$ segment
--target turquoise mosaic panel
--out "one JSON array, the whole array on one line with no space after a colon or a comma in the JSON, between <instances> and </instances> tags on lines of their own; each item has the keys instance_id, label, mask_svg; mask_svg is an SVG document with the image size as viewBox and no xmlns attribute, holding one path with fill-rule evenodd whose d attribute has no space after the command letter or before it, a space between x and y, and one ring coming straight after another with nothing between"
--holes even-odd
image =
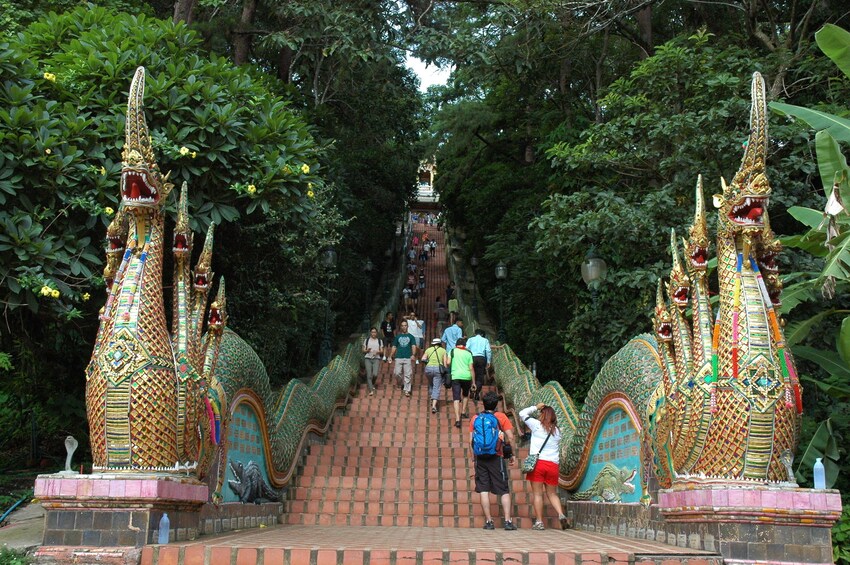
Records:
<instances>
[{"instance_id":1,"label":"turquoise mosaic panel","mask_svg":"<svg viewBox=\"0 0 850 565\"><path fill-rule=\"evenodd\" d=\"M622 493L623 502L639 502L641 495L640 437L633 422L627 413L622 408L616 408L608 412L594 440L587 470L581 484L577 490L580 492L590 488L595 478L606 463L611 463L620 468L636 469L637 473L631 483L635 485L635 493Z\"/></svg>"},{"instance_id":2,"label":"turquoise mosaic panel","mask_svg":"<svg viewBox=\"0 0 850 565\"><path fill-rule=\"evenodd\" d=\"M250 461L255 461L260 468L266 484L270 484L267 472L266 461L266 456L259 419L251 406L242 402L236 409L230 424L227 441L228 449L228 461L222 493L224 502L238 502L239 498L229 486L228 481L236 479L230 467L230 461L236 461L241 462L245 468Z\"/></svg>"}]
</instances>

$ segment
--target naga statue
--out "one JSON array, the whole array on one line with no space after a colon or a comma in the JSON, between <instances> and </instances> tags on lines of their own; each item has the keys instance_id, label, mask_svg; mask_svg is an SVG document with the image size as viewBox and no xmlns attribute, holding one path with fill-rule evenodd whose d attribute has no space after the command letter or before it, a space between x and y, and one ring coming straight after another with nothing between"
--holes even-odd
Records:
<instances>
[{"instance_id":1,"label":"naga statue","mask_svg":"<svg viewBox=\"0 0 850 565\"><path fill-rule=\"evenodd\" d=\"M639 501L649 504L650 476L664 489L676 482L767 483L789 481L786 458L797 446L802 408L800 383L777 314L781 290L775 259L782 247L769 227L767 209L771 188L766 175L767 121L764 81L759 73L753 75L749 138L739 170L729 184L721 178L722 192L712 198L718 211L717 234L717 268L720 300L715 310L710 300L708 275L709 241L701 177L697 180L695 218L684 243L685 257L682 261L675 232L671 232L672 267L667 285L659 281L652 334L638 335L607 361L591 387L581 413L556 382L541 386L529 375L521 388L508 383L518 371L506 345L494 357L497 376L511 403L517 406L545 402L555 407L566 429L561 446L561 486L570 490L588 490L607 464L639 468L642 491Z\"/></svg>"},{"instance_id":2,"label":"naga statue","mask_svg":"<svg viewBox=\"0 0 850 565\"><path fill-rule=\"evenodd\" d=\"M107 231L105 279L108 293L91 359L86 372L86 398L94 472L190 475L201 481L213 471L213 500L220 500L227 469L247 467L253 459L262 459L262 469L278 489L289 480L299 448L309 428L321 431L340 396L347 394L352 362L338 358L309 385L291 383L277 398L273 397L265 368L254 350L234 332L228 329L224 280L211 304L213 228L210 228L194 270L190 266L193 244L185 182L179 197L172 247L174 270L171 332L167 327L163 285L165 203L173 187L156 163L144 114L145 69L138 68L130 86L120 188L121 204ZM238 428L229 441L228 428L238 408ZM324 385L324 396L313 392Z\"/></svg>"}]
</instances>

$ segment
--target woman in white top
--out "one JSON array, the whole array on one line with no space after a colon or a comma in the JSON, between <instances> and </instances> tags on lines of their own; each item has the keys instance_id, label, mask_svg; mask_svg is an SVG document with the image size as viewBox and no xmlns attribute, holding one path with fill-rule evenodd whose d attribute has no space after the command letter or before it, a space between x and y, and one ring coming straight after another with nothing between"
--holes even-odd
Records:
<instances>
[{"instance_id":1,"label":"woman in white top","mask_svg":"<svg viewBox=\"0 0 850 565\"><path fill-rule=\"evenodd\" d=\"M533 495L533 504L535 515L533 530L544 530L543 518L543 499L544 491L550 503L558 513L561 529L567 529L569 525L557 493L559 474L559 454L561 434L557 426L557 417L552 407L541 403L520 411L519 415L525 422L532 434L529 450L530 454L540 453L534 470L525 475L531 484ZM539 412L539 419L531 417L535 411Z\"/></svg>"},{"instance_id":2,"label":"woman in white top","mask_svg":"<svg viewBox=\"0 0 850 565\"><path fill-rule=\"evenodd\" d=\"M366 369L367 385L369 392L369 396L373 396L374 392L381 360L381 354L383 346L382 342L378 337L378 330L374 326L370 331L369 337L363 341L362 351L365 355L365 365Z\"/></svg>"}]
</instances>

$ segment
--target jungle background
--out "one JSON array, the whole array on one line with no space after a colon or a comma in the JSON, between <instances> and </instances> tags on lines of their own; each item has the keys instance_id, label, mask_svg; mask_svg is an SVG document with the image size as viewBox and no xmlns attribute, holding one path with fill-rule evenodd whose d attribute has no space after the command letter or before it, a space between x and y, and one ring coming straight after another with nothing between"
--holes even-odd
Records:
<instances>
[{"instance_id":1,"label":"jungle background","mask_svg":"<svg viewBox=\"0 0 850 565\"><path fill-rule=\"evenodd\" d=\"M767 80L770 100L847 117L850 77L816 43L815 33L827 23L850 29L847 3L836 0L666 0L293 0L281 3L264 0L0 0L0 395L0 471L56 463L65 455L61 440L70 433L86 445L85 372L105 292L101 275L105 227L117 207L124 106L132 70L143 63L149 71L146 106L160 165L176 183L188 180L197 250L208 224L217 223L213 269L228 280L229 324L257 349L275 386L314 373L327 310L339 344L359 328L370 290L381 292L381 276L391 270L395 229L413 192L419 160L435 156L444 218L458 233L465 256L481 258L476 273L485 308L495 316L501 309L508 342L527 364L536 363L540 380L559 380L579 403L590 385L597 360L609 357L632 336L649 330L656 280L670 272L669 228L683 235L692 218L696 175L703 174L707 201L736 170L746 141L750 74L759 70ZM787 243L779 262L786 288L783 311L806 388L802 452L824 420L818 444L837 470L850 424L849 238L835 235L827 249L823 213L834 173L844 202L850 202L844 154L850 134L834 130L832 146L816 136L817 124L796 112L773 109L770 119L771 226ZM453 70L448 83L419 93L417 77L403 63L407 54ZM591 246L609 265L594 303L578 269ZM330 271L319 258L332 245L340 262ZM509 278L498 286L493 269L500 261L509 266ZM830 218L845 236L846 212ZM848 489L847 473L837 473L836 487Z\"/></svg>"}]
</instances>

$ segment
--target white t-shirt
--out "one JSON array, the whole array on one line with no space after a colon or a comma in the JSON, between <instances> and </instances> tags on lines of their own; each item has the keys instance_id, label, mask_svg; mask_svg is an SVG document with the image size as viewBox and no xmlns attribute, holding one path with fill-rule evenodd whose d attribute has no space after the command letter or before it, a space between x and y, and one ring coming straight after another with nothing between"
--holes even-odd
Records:
<instances>
[{"instance_id":1,"label":"white t-shirt","mask_svg":"<svg viewBox=\"0 0 850 565\"><path fill-rule=\"evenodd\" d=\"M532 433L529 449L529 454L535 454L539 452L539 459L559 464L559 452L561 436L560 430L556 428L555 433L546 441L548 434L544 429L540 421L530 416L537 410L536 406L531 406L519 412L520 419L525 421ZM540 451L545 441L546 442L544 450Z\"/></svg>"},{"instance_id":2,"label":"white t-shirt","mask_svg":"<svg viewBox=\"0 0 850 565\"><path fill-rule=\"evenodd\" d=\"M423 321L417 319L415 320L408 320L408 326L409 324L408 332L418 339L423 338L424 334L423 325Z\"/></svg>"}]
</instances>

